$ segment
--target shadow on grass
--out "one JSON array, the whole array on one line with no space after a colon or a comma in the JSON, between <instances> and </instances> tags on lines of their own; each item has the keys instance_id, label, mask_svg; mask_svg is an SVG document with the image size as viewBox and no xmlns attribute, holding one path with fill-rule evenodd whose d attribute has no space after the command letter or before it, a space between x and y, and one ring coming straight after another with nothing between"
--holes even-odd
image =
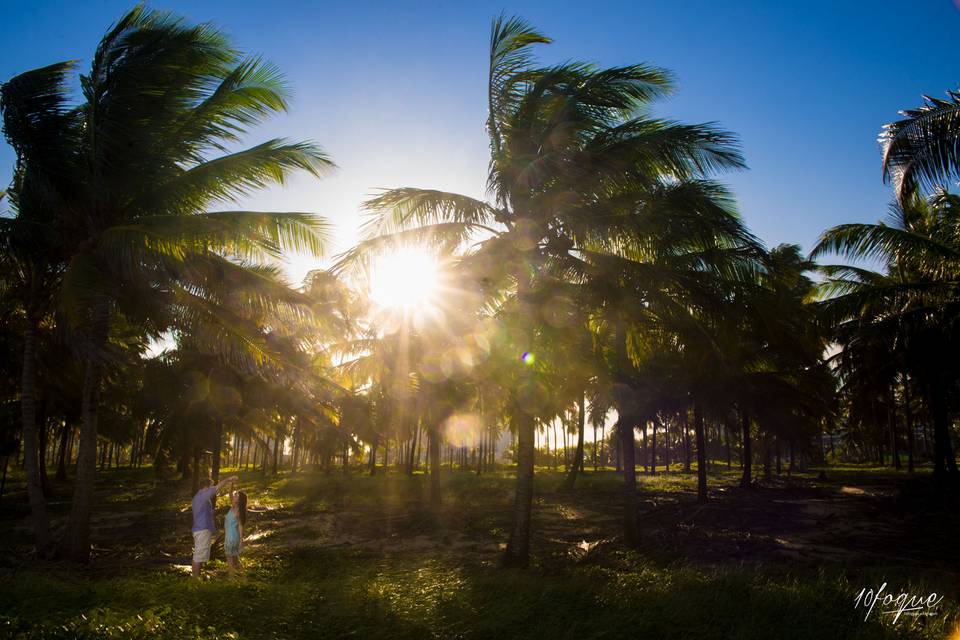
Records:
<instances>
[{"instance_id":1,"label":"shadow on grass","mask_svg":"<svg viewBox=\"0 0 960 640\"><path fill-rule=\"evenodd\" d=\"M338 638L348 636L371 638L760 638L942 638L958 612L955 601L945 601L934 617L903 618L895 625L878 610L865 622L863 609L854 610L853 601L859 589L891 581L891 589L925 593L932 585L893 583L891 577L868 571L852 575L817 571L774 573L741 567L708 570L676 565L657 565L633 553L616 552L594 564L573 565L557 572L504 571L489 567L464 565L459 558L432 553L411 557L386 558L368 554L313 548L254 559L243 578L232 581L221 575L200 585L172 572L138 572L101 579L62 569L20 572L14 577L0 579L0 634L16 638L132 637L169 638Z\"/></svg>"}]
</instances>

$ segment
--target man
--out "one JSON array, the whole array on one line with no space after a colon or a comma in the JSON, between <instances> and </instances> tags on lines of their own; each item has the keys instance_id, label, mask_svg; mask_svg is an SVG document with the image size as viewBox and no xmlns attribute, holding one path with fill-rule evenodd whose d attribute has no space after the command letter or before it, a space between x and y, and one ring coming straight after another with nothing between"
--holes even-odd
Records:
<instances>
[{"instance_id":1,"label":"man","mask_svg":"<svg viewBox=\"0 0 960 640\"><path fill-rule=\"evenodd\" d=\"M192 565L192 577L199 580L202 563L209 561L211 544L217 533L217 528L214 517L213 502L217 494L224 486L238 481L238 476L232 476L215 485L212 478L206 478L201 489L197 492L192 501L192 509L193 523L192 530L194 542Z\"/></svg>"}]
</instances>

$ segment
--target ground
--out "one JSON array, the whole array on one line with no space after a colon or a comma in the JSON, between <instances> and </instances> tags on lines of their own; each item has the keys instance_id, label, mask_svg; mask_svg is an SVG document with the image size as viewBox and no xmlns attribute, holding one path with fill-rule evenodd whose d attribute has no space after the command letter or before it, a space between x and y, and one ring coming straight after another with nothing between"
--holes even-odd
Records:
<instances>
[{"instance_id":1,"label":"ground","mask_svg":"<svg viewBox=\"0 0 960 640\"><path fill-rule=\"evenodd\" d=\"M319 472L265 476L252 472L239 473L251 500L245 576L228 578L220 546L202 584L190 582L189 482L154 480L151 469L109 471L100 475L93 565L83 569L34 562L28 557L29 531L22 494L7 494L0 506L0 636L56 638L337 638L342 636L404 638L944 638L960 619L960 552L952 535L960 518L953 492L936 488L925 469L915 475L860 467L828 468L825 480L814 471L780 477L748 490L737 488L738 471L718 464L710 471L711 501L701 507L695 501L695 476L679 472L640 477L641 548L625 549L620 538L620 476L613 471L587 471L573 492L558 492L563 473L538 469L532 566L526 570L504 570L497 567L511 512L513 479L508 471L482 475L444 468L444 506L432 511L427 502L428 483L425 475L326 476ZM902 616L896 623L880 604L870 613L853 603L861 589L877 589L887 582L885 593L946 596L929 616ZM69 487L59 487L52 504L57 526L68 509Z\"/></svg>"}]
</instances>

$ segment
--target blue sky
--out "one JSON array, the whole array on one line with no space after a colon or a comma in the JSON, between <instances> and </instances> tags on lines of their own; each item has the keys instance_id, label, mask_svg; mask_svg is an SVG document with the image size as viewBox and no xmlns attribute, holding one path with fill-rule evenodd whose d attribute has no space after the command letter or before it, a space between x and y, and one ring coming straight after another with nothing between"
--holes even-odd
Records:
<instances>
[{"instance_id":1,"label":"blue sky","mask_svg":"<svg viewBox=\"0 0 960 640\"><path fill-rule=\"evenodd\" d=\"M524 16L556 41L540 51L543 61L586 59L606 65L646 62L670 69L677 79L677 94L657 105L655 113L689 122L715 121L740 136L750 170L724 178L738 196L742 213L753 230L770 245L794 241L808 250L822 229L841 222L874 220L882 216L891 193L881 182L877 132L903 108L917 105L923 93L941 96L960 81L956 35L960 30L960 12L951 0L915 0L911 2L632 2L614 3L502 2L335 3L275 1L152 2L196 21L214 21L246 52L262 54L284 70L295 91L290 114L274 118L251 137L251 143L277 135L318 141L341 167L335 175L320 182L304 178L250 199L246 206L272 209L316 211L337 222L340 250L354 239L359 201L377 187L422 186L482 195L487 156L484 128L486 51L490 19L501 11ZM0 28L0 81L31 68L74 57L86 68L99 37L132 3L107 0L83 2L16 2L4 0ZM0 183L9 182L12 153L0 146ZM298 259L290 268L295 280L311 265Z\"/></svg>"}]
</instances>

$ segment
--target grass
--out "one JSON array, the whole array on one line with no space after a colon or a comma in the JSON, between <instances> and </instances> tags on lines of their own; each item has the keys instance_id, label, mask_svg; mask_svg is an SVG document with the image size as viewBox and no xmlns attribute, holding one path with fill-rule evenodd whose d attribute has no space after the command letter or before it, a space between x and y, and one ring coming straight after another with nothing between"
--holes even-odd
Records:
<instances>
[{"instance_id":1,"label":"grass","mask_svg":"<svg viewBox=\"0 0 960 640\"><path fill-rule=\"evenodd\" d=\"M508 521L513 478L506 471L482 476L457 472L445 474L443 509L435 513L424 507L428 480L423 476L340 477L309 473L272 478L243 473L243 482L258 510L251 518L251 529L263 537L250 547L243 578L229 580L222 560L210 564L211 579L197 585L184 575L190 534L178 530L172 543L153 540L161 530L183 526L188 487L176 482L153 484L148 470L112 472L102 479L101 515L128 512L142 514L128 527L94 533L102 556L87 570L25 561L19 505L4 504L0 532L9 547L0 577L0 637L21 638L454 638L944 638L960 614L956 574L947 569L890 562L854 563L788 562L775 556L751 562L723 561L705 563L688 560L685 548L626 550L615 541L600 545L596 553L571 554L569 541L616 536L620 480L614 472L587 473L571 495L555 492L563 474L539 470L534 563L529 571L501 570L496 563ZM904 618L895 624L877 611L867 621L853 605L860 588L877 588L885 581L892 592L947 593L935 616ZM676 500L682 507L695 489L694 477L677 474L640 477L642 500ZM857 468L830 471L838 483L898 482L898 477ZM732 491L738 474L717 469L710 487ZM149 563L124 554L132 544L145 548ZM577 522L564 514L590 508L588 521ZM815 473L795 478L813 486Z\"/></svg>"},{"instance_id":2,"label":"grass","mask_svg":"<svg viewBox=\"0 0 960 640\"><path fill-rule=\"evenodd\" d=\"M453 557L387 558L318 549L304 549L256 560L239 581L218 580L195 585L181 576L162 571L93 578L70 572L20 573L16 589L2 589L3 632L12 637L141 637L338 638L347 636L405 638L582 638L631 637L686 638L824 638L872 638L943 637L943 619L918 618L895 626L883 625L879 615L865 624L853 611L851 594L857 586L846 576L828 572L772 573L742 569L697 570L689 567L660 567L636 558L623 559L630 569L584 566L557 573L501 571L491 567L463 566ZM864 576L866 584L878 584L879 577Z\"/></svg>"}]
</instances>

